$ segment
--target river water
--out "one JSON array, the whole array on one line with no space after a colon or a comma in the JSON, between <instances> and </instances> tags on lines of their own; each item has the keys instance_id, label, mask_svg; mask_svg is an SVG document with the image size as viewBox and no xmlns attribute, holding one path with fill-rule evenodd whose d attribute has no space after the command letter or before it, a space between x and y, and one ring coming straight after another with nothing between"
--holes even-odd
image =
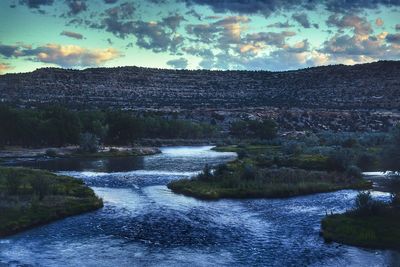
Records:
<instances>
[{"instance_id":1,"label":"river water","mask_svg":"<svg viewBox=\"0 0 400 267\"><path fill-rule=\"evenodd\" d=\"M222 200L216 201L203 201L173 193L165 186L170 180L193 176L208 163L213 165L234 159L236 154L215 152L209 146L199 147L170 147L162 149L162 154L138 158L121 158L88 160L68 159L44 161L24 161L21 165L46 169L84 179L105 202L104 208L94 212L68 218L6 238L0 239L0 266L152 266L370 266L400 266L400 254L392 251L362 249L333 243L327 245L319 235L321 218L328 212L342 212L352 207L357 191L349 190L283 199ZM373 192L374 197L388 199L388 193Z\"/></svg>"}]
</instances>

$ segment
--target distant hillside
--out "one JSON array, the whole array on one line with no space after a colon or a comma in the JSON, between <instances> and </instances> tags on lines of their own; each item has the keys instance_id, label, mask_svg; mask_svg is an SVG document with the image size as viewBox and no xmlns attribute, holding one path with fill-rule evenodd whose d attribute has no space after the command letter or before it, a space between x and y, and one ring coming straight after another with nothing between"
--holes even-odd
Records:
<instances>
[{"instance_id":1,"label":"distant hillside","mask_svg":"<svg viewBox=\"0 0 400 267\"><path fill-rule=\"evenodd\" d=\"M261 71L257 72L243 71L169 70L132 67L106 68L94 68L82 70L69 70L54 68L43 68L30 73L0 75L0 100L4 102L17 102L21 104L36 105L40 103L61 103L72 106L96 107L141 108L147 109L154 108L180 108L184 109L203 108L230 109L271 106L284 107L323 108L352 109L356 108L369 109L381 108L385 109L400 108L400 61L383 61L379 62L352 66L337 65L282 72L271 72Z\"/></svg>"}]
</instances>

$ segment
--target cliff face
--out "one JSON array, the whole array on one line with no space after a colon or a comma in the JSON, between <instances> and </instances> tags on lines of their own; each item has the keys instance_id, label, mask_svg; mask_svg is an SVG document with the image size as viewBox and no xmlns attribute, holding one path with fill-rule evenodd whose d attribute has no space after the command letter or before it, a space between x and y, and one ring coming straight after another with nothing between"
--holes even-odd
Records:
<instances>
[{"instance_id":1,"label":"cliff face","mask_svg":"<svg viewBox=\"0 0 400 267\"><path fill-rule=\"evenodd\" d=\"M166 70L131 67L109 68L96 68L81 70L68 70L52 68L40 69L30 73L0 75L0 101L15 102L29 106L44 103L61 103L72 106L129 108L134 109L170 108L175 109L211 108L220 109L238 109L269 106L286 107L352 109L387 109L400 108L400 61L384 61L374 63L351 66L336 65L283 72L214 71L206 71Z\"/></svg>"}]
</instances>

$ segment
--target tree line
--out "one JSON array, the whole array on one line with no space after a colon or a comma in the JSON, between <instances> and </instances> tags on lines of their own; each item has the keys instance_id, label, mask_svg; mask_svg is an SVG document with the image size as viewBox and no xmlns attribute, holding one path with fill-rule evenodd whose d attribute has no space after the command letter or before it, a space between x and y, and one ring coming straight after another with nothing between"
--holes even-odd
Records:
<instances>
[{"instance_id":1,"label":"tree line","mask_svg":"<svg viewBox=\"0 0 400 267\"><path fill-rule=\"evenodd\" d=\"M13 145L17 145L30 147L47 146L63 146L73 144L78 144L84 134L89 133L97 137L102 144L123 145L132 144L136 140L142 138L163 138L168 139L179 138L186 139L207 138L215 136L217 133L216 126L205 123L200 123L177 119L168 119L158 115L150 114L140 116L128 111L96 110L76 111L67 109L63 107L50 107L35 109L24 109L14 108L7 106L0 106L0 146Z\"/></svg>"}]
</instances>

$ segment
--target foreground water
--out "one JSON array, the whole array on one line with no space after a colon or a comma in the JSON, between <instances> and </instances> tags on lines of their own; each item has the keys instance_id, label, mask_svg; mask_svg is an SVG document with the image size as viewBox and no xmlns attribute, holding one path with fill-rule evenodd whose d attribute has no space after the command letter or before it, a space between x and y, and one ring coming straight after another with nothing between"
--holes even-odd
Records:
<instances>
[{"instance_id":1,"label":"foreground water","mask_svg":"<svg viewBox=\"0 0 400 267\"><path fill-rule=\"evenodd\" d=\"M84 179L105 202L105 207L98 211L64 219L5 239L0 239L0 266L172 266L362 266L400 266L400 255L394 251L369 250L335 244L326 244L319 235L321 218L328 212L342 212L351 207L357 192L350 190L284 199L234 200L202 201L172 193L165 185L171 180L194 175L206 164L217 164L231 160L236 156L232 153L220 153L209 150L212 147L172 147L163 149L162 154L141 158L127 158L95 160L79 160L75 159L44 161L26 161L22 165L46 169ZM388 194L374 191L374 197L388 199Z\"/></svg>"}]
</instances>

